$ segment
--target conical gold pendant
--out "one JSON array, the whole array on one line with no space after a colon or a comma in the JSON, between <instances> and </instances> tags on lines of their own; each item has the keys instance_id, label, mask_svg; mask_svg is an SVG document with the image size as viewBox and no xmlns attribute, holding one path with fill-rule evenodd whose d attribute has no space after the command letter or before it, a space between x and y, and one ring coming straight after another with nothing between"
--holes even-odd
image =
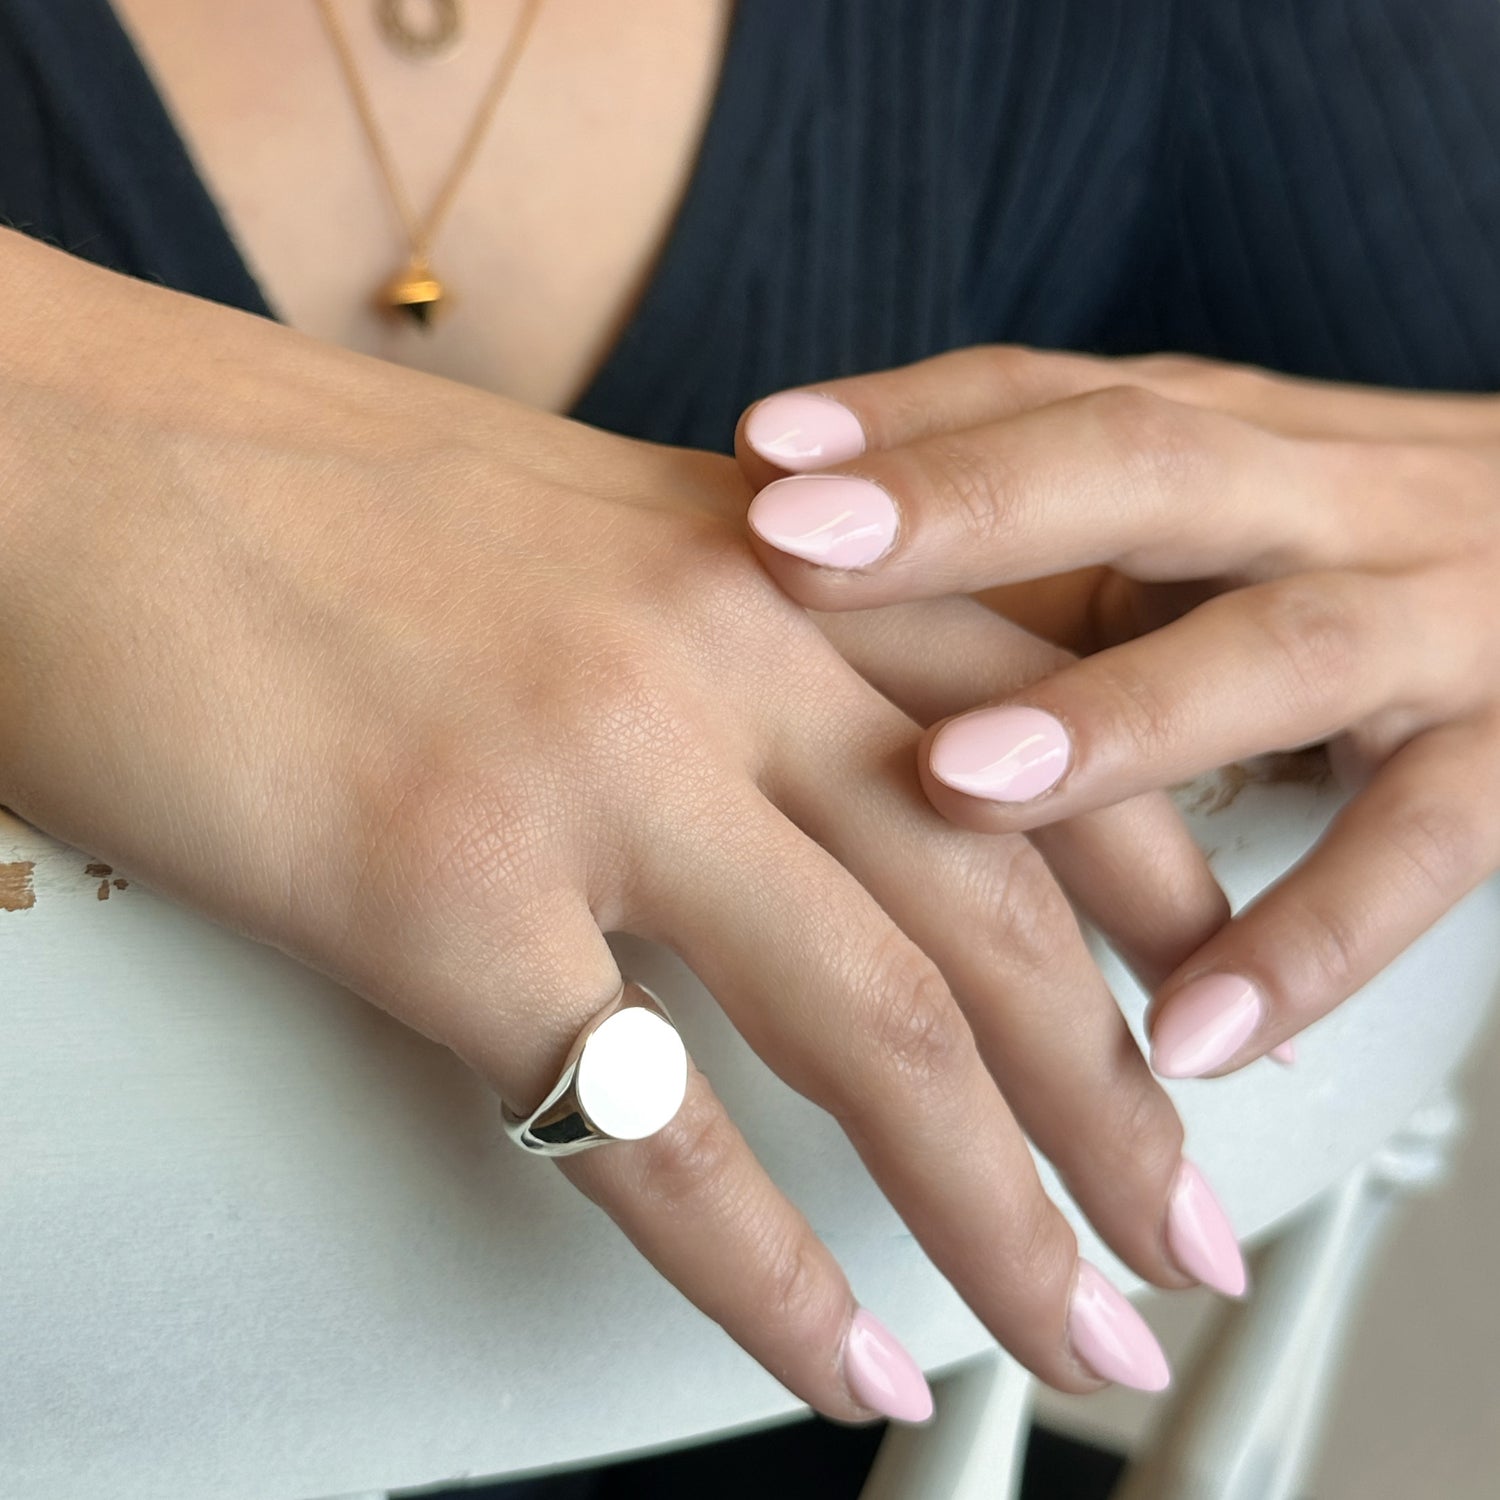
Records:
<instances>
[{"instance_id":1,"label":"conical gold pendant","mask_svg":"<svg viewBox=\"0 0 1500 1500\"><path fill-rule=\"evenodd\" d=\"M427 262L415 259L383 287L379 295L379 302L383 309L395 315L404 315L422 327L428 327L442 308L446 294L443 284L433 276Z\"/></svg>"}]
</instances>

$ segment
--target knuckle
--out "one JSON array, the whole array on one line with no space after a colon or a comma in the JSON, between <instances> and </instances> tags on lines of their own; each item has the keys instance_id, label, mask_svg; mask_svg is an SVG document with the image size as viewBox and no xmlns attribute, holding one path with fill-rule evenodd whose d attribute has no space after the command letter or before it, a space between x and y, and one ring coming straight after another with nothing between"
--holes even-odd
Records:
<instances>
[{"instance_id":1,"label":"knuckle","mask_svg":"<svg viewBox=\"0 0 1500 1500\"><path fill-rule=\"evenodd\" d=\"M581 663L564 700L556 705L555 735L571 759L600 771L608 769L621 773L646 762L653 747L680 739L679 722L684 714L678 693L673 692L670 672L656 649L622 631L612 639L595 639L587 663Z\"/></svg>"},{"instance_id":2,"label":"knuckle","mask_svg":"<svg viewBox=\"0 0 1500 1500\"><path fill-rule=\"evenodd\" d=\"M1038 849L1024 836L985 835L979 851L979 867L971 874L962 893L961 909L974 913L974 941L1007 967L1035 968L1044 973L1055 961L1060 931L1073 924L1072 911Z\"/></svg>"},{"instance_id":3,"label":"knuckle","mask_svg":"<svg viewBox=\"0 0 1500 1500\"><path fill-rule=\"evenodd\" d=\"M639 1173L640 1191L654 1207L665 1214L678 1215L700 1211L706 1201L723 1193L743 1148L742 1137L722 1107L706 1091L692 1090L671 1123L636 1147L640 1154Z\"/></svg>"},{"instance_id":4,"label":"knuckle","mask_svg":"<svg viewBox=\"0 0 1500 1500\"><path fill-rule=\"evenodd\" d=\"M358 924L365 936L401 921L404 913L417 920L425 912L446 910L455 893L462 891L467 901L486 890L512 889L540 862L549 841L526 790L496 775L460 724L439 722L426 726L366 795L361 852L355 868L350 908L368 919Z\"/></svg>"},{"instance_id":5,"label":"knuckle","mask_svg":"<svg viewBox=\"0 0 1500 1500\"><path fill-rule=\"evenodd\" d=\"M1147 1079L1138 1084L1121 1082L1116 1087L1111 1117L1101 1137L1107 1158L1114 1163L1121 1180L1152 1183L1167 1180L1183 1152L1184 1129L1174 1106L1162 1090Z\"/></svg>"},{"instance_id":6,"label":"knuckle","mask_svg":"<svg viewBox=\"0 0 1500 1500\"><path fill-rule=\"evenodd\" d=\"M1302 576L1245 591L1241 597L1248 608L1248 623L1263 641L1273 660L1281 661L1299 703L1314 703L1325 697L1330 684L1351 682L1363 675L1366 666L1361 620L1348 591L1333 587L1328 579Z\"/></svg>"},{"instance_id":7,"label":"knuckle","mask_svg":"<svg viewBox=\"0 0 1500 1500\"><path fill-rule=\"evenodd\" d=\"M1384 826L1385 839L1404 870L1418 900L1445 902L1484 876L1490 863L1489 836L1472 813L1450 800L1431 796L1410 800L1392 811Z\"/></svg>"},{"instance_id":8,"label":"knuckle","mask_svg":"<svg viewBox=\"0 0 1500 1500\"><path fill-rule=\"evenodd\" d=\"M1315 1015L1353 992L1361 984L1366 964L1363 954L1366 932L1362 922L1335 902L1304 905L1297 923L1295 941L1287 944L1282 951L1295 957L1295 971L1306 978L1284 995L1295 1012L1303 1010Z\"/></svg>"},{"instance_id":9,"label":"knuckle","mask_svg":"<svg viewBox=\"0 0 1500 1500\"><path fill-rule=\"evenodd\" d=\"M1123 455L1146 453L1171 453L1182 441L1184 407L1142 385L1121 384L1101 388L1079 398L1089 417L1111 447Z\"/></svg>"},{"instance_id":10,"label":"knuckle","mask_svg":"<svg viewBox=\"0 0 1500 1500\"><path fill-rule=\"evenodd\" d=\"M1117 385L1098 390L1080 398L1106 455L1115 466L1121 483L1150 511L1152 499L1189 491L1195 483L1207 483L1211 449L1204 427L1205 418L1202 411L1139 385Z\"/></svg>"},{"instance_id":11,"label":"knuckle","mask_svg":"<svg viewBox=\"0 0 1500 1500\"><path fill-rule=\"evenodd\" d=\"M1124 759L1136 765L1155 765L1171 757L1179 735L1180 709L1176 684L1158 674L1139 670L1127 659L1106 653L1090 661L1086 668L1099 704L1112 704L1113 711L1105 719L1123 742Z\"/></svg>"},{"instance_id":12,"label":"knuckle","mask_svg":"<svg viewBox=\"0 0 1500 1500\"><path fill-rule=\"evenodd\" d=\"M1034 349L1020 344L997 344L984 346L981 352L983 378L998 400L1007 408L1025 407L1052 394L1060 377L1086 363L1081 357Z\"/></svg>"},{"instance_id":13,"label":"knuckle","mask_svg":"<svg viewBox=\"0 0 1500 1500\"><path fill-rule=\"evenodd\" d=\"M1000 1252L1004 1275L1013 1294L1031 1300L1056 1302L1058 1287L1070 1278L1077 1256L1076 1239L1062 1216L1038 1187L1017 1200L1007 1227L1006 1238Z\"/></svg>"},{"instance_id":14,"label":"knuckle","mask_svg":"<svg viewBox=\"0 0 1500 1500\"><path fill-rule=\"evenodd\" d=\"M922 1095L948 1086L974 1047L972 1035L937 968L902 935L889 936L879 947L863 987L867 998L860 1034L864 1040L862 1062L886 1078L895 1072L907 1089ZM867 1077L850 1081L857 1104L868 1106L870 1099Z\"/></svg>"},{"instance_id":15,"label":"knuckle","mask_svg":"<svg viewBox=\"0 0 1500 1500\"><path fill-rule=\"evenodd\" d=\"M982 452L960 435L930 439L926 453L930 461L929 481L934 487L943 510L956 520L966 538L987 551L1004 545L1017 531L1025 491L1019 474L998 452Z\"/></svg>"},{"instance_id":16,"label":"knuckle","mask_svg":"<svg viewBox=\"0 0 1500 1500\"><path fill-rule=\"evenodd\" d=\"M804 1231L783 1235L774 1246L763 1247L757 1262L761 1269L762 1283L758 1291L758 1312L768 1323L806 1332L809 1337L822 1338L826 1329L831 1340L842 1312L845 1297L836 1277L830 1276L827 1258L809 1232Z\"/></svg>"},{"instance_id":17,"label":"knuckle","mask_svg":"<svg viewBox=\"0 0 1500 1500\"><path fill-rule=\"evenodd\" d=\"M1153 386L1174 397L1225 409L1242 410L1258 406L1272 379L1264 370L1252 366L1181 353L1168 353L1144 356L1130 362Z\"/></svg>"}]
</instances>

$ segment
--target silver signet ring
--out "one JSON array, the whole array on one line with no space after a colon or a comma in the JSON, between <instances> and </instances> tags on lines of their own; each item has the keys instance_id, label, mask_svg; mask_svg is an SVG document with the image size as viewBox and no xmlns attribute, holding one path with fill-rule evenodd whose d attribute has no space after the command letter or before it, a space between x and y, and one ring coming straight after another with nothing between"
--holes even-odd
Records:
<instances>
[{"instance_id":1,"label":"silver signet ring","mask_svg":"<svg viewBox=\"0 0 1500 1500\"><path fill-rule=\"evenodd\" d=\"M584 1026L573 1043L557 1081L532 1113L521 1116L502 1103L502 1115L508 1136L529 1153L562 1156L612 1141L641 1140L659 1131L675 1116L685 1097L689 1065L685 1045L660 1000L640 984L627 980L614 998Z\"/></svg>"}]
</instances>

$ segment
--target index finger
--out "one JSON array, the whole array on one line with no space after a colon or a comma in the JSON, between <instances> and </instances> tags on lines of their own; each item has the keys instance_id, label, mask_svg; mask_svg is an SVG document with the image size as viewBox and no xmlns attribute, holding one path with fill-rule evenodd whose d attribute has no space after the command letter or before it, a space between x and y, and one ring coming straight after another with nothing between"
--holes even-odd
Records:
<instances>
[{"instance_id":1,"label":"index finger","mask_svg":"<svg viewBox=\"0 0 1500 1500\"><path fill-rule=\"evenodd\" d=\"M758 492L747 513L757 552L783 588L802 604L822 610L861 609L1108 564L1139 580L1198 578L1245 571L1268 556L1312 566L1338 563L1343 472L1337 447L1281 437L1233 417L1171 401L1139 387L1118 386L1088 392L981 426L934 436L827 470L780 479Z\"/></svg>"}]
</instances>

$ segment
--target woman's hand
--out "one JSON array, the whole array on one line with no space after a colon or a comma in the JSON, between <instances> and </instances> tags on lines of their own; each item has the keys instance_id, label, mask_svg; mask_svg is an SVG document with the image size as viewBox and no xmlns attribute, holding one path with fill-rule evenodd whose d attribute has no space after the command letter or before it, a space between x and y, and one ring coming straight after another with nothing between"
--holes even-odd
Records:
<instances>
[{"instance_id":1,"label":"woman's hand","mask_svg":"<svg viewBox=\"0 0 1500 1500\"><path fill-rule=\"evenodd\" d=\"M930 730L920 754L923 784L935 807L957 825L1002 833L1037 829L1260 753L1328 742L1338 770L1362 788L1304 863L1184 961L1160 988L1151 1018L1154 1065L1168 1077L1232 1070L1281 1043L1354 992L1500 862L1500 399L1393 393L1272 377L1257 371L1173 356L1110 361L998 347L969 349L898 370L772 397L750 409L738 435L741 461L758 486L789 470L820 469L761 489L749 512L763 560L792 597L819 610L850 610L1059 574L1037 607L1090 655Z\"/></svg>"},{"instance_id":2,"label":"woman's hand","mask_svg":"<svg viewBox=\"0 0 1500 1500\"><path fill-rule=\"evenodd\" d=\"M459 1054L521 1110L540 1099L577 1031L621 983L602 931L627 930L672 946L695 969L753 1048L790 1084L832 1112L928 1253L1000 1340L1046 1381L1076 1391L1110 1378L1156 1387L1167 1373L1149 1331L1078 1253L1070 1227L1040 1189L1023 1125L1121 1257L1158 1284L1240 1286L1239 1254L1200 1177L1181 1158L1181 1127L1090 960L1068 903L1030 841L974 836L933 816L912 767L920 726L890 699L941 715L1050 666L1049 650L966 600L912 607L850 639L877 691L766 577L740 535L747 490L732 461L630 442L296 336L283 328L99 272L0 234L0 303L9 327L0 379L0 799L39 826L138 872L156 888L324 970ZM802 1398L834 1417L925 1414L922 1377L858 1307L838 1265L758 1164L699 1072L680 1113L658 1136L567 1157L561 1166L661 1270ZM1151 797L1049 833L1048 855L1145 970L1167 971L1223 920L1222 897L1165 800Z\"/></svg>"}]
</instances>

